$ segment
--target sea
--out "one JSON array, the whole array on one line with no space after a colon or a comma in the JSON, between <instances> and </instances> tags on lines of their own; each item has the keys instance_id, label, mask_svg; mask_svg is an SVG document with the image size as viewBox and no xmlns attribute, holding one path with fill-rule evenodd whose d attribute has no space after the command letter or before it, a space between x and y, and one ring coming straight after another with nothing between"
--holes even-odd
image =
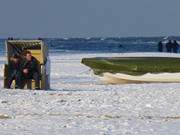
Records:
<instances>
[{"instance_id":1,"label":"sea","mask_svg":"<svg viewBox=\"0 0 180 135\"><path fill-rule=\"evenodd\" d=\"M118 37L101 38L95 37L93 38L45 38L41 39L49 46L51 66L46 70L50 70L50 85L51 89L45 91L13 90L8 90L4 89L4 58L6 52L5 47L5 43L6 39L0 39L0 122L0 135L11 134L17 135L30 134L46 135L50 133L52 134L79 135L79 134L90 135L96 134L101 135L113 135L117 134L128 135L180 135L180 83L164 83L130 84L111 85L103 82L102 77L96 76L90 68L82 64L81 63L82 58L97 57L117 57L129 55L120 53L139 52L142 55L141 52L151 52L146 54L154 55L158 50L158 42L165 39L162 37ZM164 77L168 79L173 78L177 78L180 74L173 74L169 75L163 73L160 77ZM152 77L152 74L148 73L146 76ZM163 56L168 56L169 54L162 53ZM180 40L177 36L177 40ZM140 55L138 53L134 55Z\"/></svg>"},{"instance_id":2,"label":"sea","mask_svg":"<svg viewBox=\"0 0 180 135\"><path fill-rule=\"evenodd\" d=\"M110 37L106 38L98 37L93 37L91 38L42 38L43 41L47 44L49 48L50 54L55 53L117 53L136 52L157 52L158 50L158 42L163 40L167 37ZM5 48L5 43L6 39L0 39L0 55L4 55L6 51ZM180 37L173 37L177 40L180 41Z\"/></svg>"}]
</instances>

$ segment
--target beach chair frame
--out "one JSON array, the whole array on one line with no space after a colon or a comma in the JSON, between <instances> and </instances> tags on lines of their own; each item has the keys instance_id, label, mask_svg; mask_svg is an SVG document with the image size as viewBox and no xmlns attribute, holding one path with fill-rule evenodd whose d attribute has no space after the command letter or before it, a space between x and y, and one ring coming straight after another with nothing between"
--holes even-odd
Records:
<instances>
[{"instance_id":1,"label":"beach chair frame","mask_svg":"<svg viewBox=\"0 0 180 135\"><path fill-rule=\"evenodd\" d=\"M13 54L18 54L21 56L24 51L29 51L31 52L33 57L36 58L39 64L40 76L40 89L45 90L50 89L50 63L48 47L42 40L8 40L5 42L6 50L6 63L4 66L4 88L7 88L8 79L9 75L9 64L11 56L15 55ZM34 80L28 80L24 86L23 85L23 89L34 89L35 85L35 84ZM14 86L11 87L14 88Z\"/></svg>"}]
</instances>

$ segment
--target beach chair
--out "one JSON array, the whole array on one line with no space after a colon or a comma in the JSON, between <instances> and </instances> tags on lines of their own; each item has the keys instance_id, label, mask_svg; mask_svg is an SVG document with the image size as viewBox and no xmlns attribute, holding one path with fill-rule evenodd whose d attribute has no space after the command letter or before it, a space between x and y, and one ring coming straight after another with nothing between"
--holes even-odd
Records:
<instances>
[{"instance_id":1,"label":"beach chair","mask_svg":"<svg viewBox=\"0 0 180 135\"><path fill-rule=\"evenodd\" d=\"M48 48L46 44L41 40L8 40L5 42L6 48L6 59L7 57L6 63L4 67L4 88L7 88L8 82L8 78L10 73L9 69L9 63L11 56L15 55L13 54L18 54L21 56L24 51L29 51L31 52L33 57L37 60L39 64L40 82L40 89L45 90L50 89L50 64ZM27 81L22 84L24 84L22 88L25 89L34 89L35 87L35 81L33 80L27 80ZM15 81L12 83L15 84ZM14 85L11 87L14 88Z\"/></svg>"}]
</instances>

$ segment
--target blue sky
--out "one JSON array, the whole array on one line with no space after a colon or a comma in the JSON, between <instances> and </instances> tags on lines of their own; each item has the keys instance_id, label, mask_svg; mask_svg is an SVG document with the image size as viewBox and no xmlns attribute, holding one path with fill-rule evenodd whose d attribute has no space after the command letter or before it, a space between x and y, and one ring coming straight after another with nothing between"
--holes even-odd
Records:
<instances>
[{"instance_id":1,"label":"blue sky","mask_svg":"<svg viewBox=\"0 0 180 135\"><path fill-rule=\"evenodd\" d=\"M0 37L7 37L11 36L16 37L60 37L110 37L114 36L118 37L131 36L157 36L176 35L180 35L180 0L0 0Z\"/></svg>"}]
</instances>

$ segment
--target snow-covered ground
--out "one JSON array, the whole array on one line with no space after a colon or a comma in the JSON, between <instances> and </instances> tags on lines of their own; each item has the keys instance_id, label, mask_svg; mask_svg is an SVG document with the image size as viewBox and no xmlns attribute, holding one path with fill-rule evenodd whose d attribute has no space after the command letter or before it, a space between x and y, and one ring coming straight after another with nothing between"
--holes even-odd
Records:
<instances>
[{"instance_id":1,"label":"snow-covered ground","mask_svg":"<svg viewBox=\"0 0 180 135\"><path fill-rule=\"evenodd\" d=\"M0 85L1 89L0 94L0 135L136 135L180 135L180 84L155 84L107 85L103 84L98 77L93 75L92 71L87 67L81 64L80 65L81 58L86 57L109 56L120 56L120 54L58 54L60 55L53 54L51 57L51 90L47 91L10 90L3 89L2 68L1 69L1 76ZM0 60L4 60L1 57ZM2 61L0 66L2 67Z\"/></svg>"}]
</instances>

